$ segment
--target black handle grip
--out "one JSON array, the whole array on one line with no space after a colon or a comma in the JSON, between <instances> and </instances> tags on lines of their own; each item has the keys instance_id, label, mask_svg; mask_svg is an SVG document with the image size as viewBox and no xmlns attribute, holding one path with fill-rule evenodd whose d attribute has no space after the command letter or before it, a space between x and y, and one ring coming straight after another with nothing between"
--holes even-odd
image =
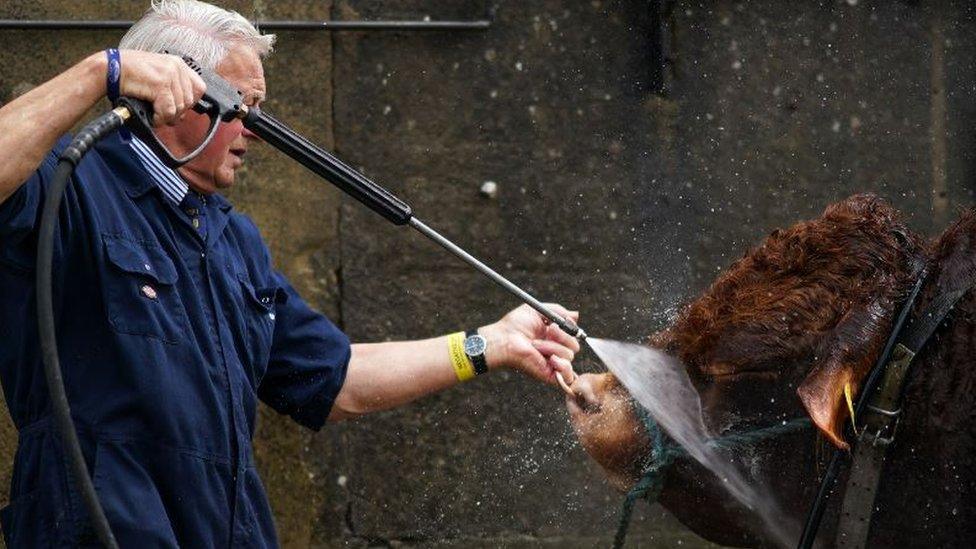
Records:
<instances>
[{"instance_id":1,"label":"black handle grip","mask_svg":"<svg viewBox=\"0 0 976 549\"><path fill-rule=\"evenodd\" d=\"M188 56L164 50L164 52L180 56L184 63L201 77L206 85L206 89L201 98L192 108L198 113L207 115L211 120L206 136L196 148L180 158L175 157L157 137L153 128L153 107L149 102L129 97L120 97L115 106L125 106L131 114L127 125L132 132L150 147L153 152L169 167L175 169L185 164L200 154L213 138L220 123L230 121L240 117L243 106L243 100L241 92L226 81L215 72L204 68Z\"/></svg>"},{"instance_id":2,"label":"black handle grip","mask_svg":"<svg viewBox=\"0 0 976 549\"><path fill-rule=\"evenodd\" d=\"M176 158L160 140L153 129L153 109L151 104L142 100L123 96L118 99L117 105L128 109L130 116L126 124L130 131L145 143L156 155L165 164L170 168L175 169L185 164L201 153L215 135L221 119L214 115L210 115L210 126L204 139L195 149L182 157ZM205 100L201 100L194 108L196 111Z\"/></svg>"},{"instance_id":3,"label":"black handle grip","mask_svg":"<svg viewBox=\"0 0 976 549\"><path fill-rule=\"evenodd\" d=\"M259 137L318 175L326 179L357 200L396 225L406 225L413 215L410 206L337 158L300 135L270 115L257 108L251 108L244 120L244 126Z\"/></svg>"}]
</instances>

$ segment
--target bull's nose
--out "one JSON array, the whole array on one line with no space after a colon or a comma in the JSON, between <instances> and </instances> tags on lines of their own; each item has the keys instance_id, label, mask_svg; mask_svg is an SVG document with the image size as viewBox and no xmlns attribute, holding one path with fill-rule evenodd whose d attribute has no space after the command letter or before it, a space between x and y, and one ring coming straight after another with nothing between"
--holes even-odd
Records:
<instances>
[{"instance_id":1,"label":"bull's nose","mask_svg":"<svg viewBox=\"0 0 976 549\"><path fill-rule=\"evenodd\" d=\"M584 374L578 378L572 386L573 396L566 399L572 398L574 404L584 411L590 413L599 411L601 406L601 399L598 397L595 385L595 381L600 379L592 374Z\"/></svg>"}]
</instances>

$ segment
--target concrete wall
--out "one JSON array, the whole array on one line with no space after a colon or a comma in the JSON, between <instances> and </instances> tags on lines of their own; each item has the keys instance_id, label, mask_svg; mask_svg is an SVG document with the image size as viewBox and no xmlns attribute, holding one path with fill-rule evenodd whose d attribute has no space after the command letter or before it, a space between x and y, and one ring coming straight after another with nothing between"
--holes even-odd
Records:
<instances>
[{"instance_id":1,"label":"concrete wall","mask_svg":"<svg viewBox=\"0 0 976 549\"><path fill-rule=\"evenodd\" d=\"M439 33L279 33L278 51L266 63L270 93L267 109L389 187L413 206L419 217L539 296L581 308L586 328L594 335L634 340L665 322L677 306L770 229L816 214L828 202L860 190L876 191L897 203L921 231L936 232L973 200L974 85L972 15L964 3L918 2L664 2L659 29L648 2L635 0L488 2L235 0L221 3L251 17L274 19L492 19L488 31ZM312 434L263 409L256 447L284 546L606 546L615 527L619 500L575 443L557 392L503 372L413 405ZM489 322L515 304L510 297L413 232L387 224L267 148L249 162L230 198L258 222L281 268L309 301L340 323L356 341L423 337ZM116 42L121 32L2 32L0 100L6 100L86 54ZM146 2L10 1L0 4L0 18L135 18ZM658 507L640 506L631 535L644 546L702 545ZM0 465L9 466L16 438L8 419L0 428ZM660 95L657 66L662 44L668 60ZM478 193L485 180L499 185L494 199Z\"/></svg>"}]
</instances>

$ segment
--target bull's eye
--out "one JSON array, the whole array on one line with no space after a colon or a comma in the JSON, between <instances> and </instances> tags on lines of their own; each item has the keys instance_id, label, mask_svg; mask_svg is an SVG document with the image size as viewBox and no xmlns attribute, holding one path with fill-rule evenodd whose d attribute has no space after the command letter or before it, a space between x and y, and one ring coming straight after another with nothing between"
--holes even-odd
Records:
<instances>
[{"instance_id":1,"label":"bull's eye","mask_svg":"<svg viewBox=\"0 0 976 549\"><path fill-rule=\"evenodd\" d=\"M734 363L719 361L711 361L706 366L704 372L707 376L715 377L719 377L734 374L740 369Z\"/></svg>"}]
</instances>

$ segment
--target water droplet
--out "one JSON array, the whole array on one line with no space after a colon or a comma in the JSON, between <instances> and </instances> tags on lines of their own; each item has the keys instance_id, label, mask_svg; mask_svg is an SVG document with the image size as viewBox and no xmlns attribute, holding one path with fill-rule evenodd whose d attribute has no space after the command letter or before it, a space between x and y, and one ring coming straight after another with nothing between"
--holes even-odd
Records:
<instances>
[{"instance_id":1,"label":"water droplet","mask_svg":"<svg viewBox=\"0 0 976 549\"><path fill-rule=\"evenodd\" d=\"M488 180L484 182L481 186L479 190L482 196L489 198L495 198L498 190L498 186L496 182Z\"/></svg>"}]
</instances>

